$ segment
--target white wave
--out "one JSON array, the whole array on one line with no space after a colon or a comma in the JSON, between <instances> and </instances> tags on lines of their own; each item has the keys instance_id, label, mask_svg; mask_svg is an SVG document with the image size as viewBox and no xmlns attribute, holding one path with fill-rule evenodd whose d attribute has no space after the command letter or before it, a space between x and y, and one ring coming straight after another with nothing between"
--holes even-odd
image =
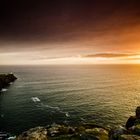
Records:
<instances>
[{"instance_id":1,"label":"white wave","mask_svg":"<svg viewBox=\"0 0 140 140\"><path fill-rule=\"evenodd\" d=\"M4 92L8 90L9 89L2 88L2 90L0 91Z\"/></svg>"},{"instance_id":2,"label":"white wave","mask_svg":"<svg viewBox=\"0 0 140 140\"><path fill-rule=\"evenodd\" d=\"M85 121L86 120L82 117L80 117L81 121Z\"/></svg>"},{"instance_id":3,"label":"white wave","mask_svg":"<svg viewBox=\"0 0 140 140\"><path fill-rule=\"evenodd\" d=\"M41 103L38 107L44 108L51 109L51 112L55 112L53 113L58 112L63 114L67 117L71 117L70 116L69 112L64 112L66 111L60 110L62 109L56 106L52 106L45 104Z\"/></svg>"},{"instance_id":4,"label":"white wave","mask_svg":"<svg viewBox=\"0 0 140 140\"><path fill-rule=\"evenodd\" d=\"M69 112L66 112L62 110L58 107L54 106L50 106L42 103L41 104L40 103L41 107L51 109L52 112L56 111L55 112L57 111L63 114L67 117L71 117L70 116Z\"/></svg>"},{"instance_id":5,"label":"white wave","mask_svg":"<svg viewBox=\"0 0 140 140\"><path fill-rule=\"evenodd\" d=\"M70 114L67 112L65 113L66 117L70 117Z\"/></svg>"},{"instance_id":6,"label":"white wave","mask_svg":"<svg viewBox=\"0 0 140 140\"><path fill-rule=\"evenodd\" d=\"M16 139L16 136L12 136L8 138L8 140L12 140Z\"/></svg>"},{"instance_id":7,"label":"white wave","mask_svg":"<svg viewBox=\"0 0 140 140\"><path fill-rule=\"evenodd\" d=\"M58 110L60 110L60 108L58 107L51 106L41 103L41 106L44 107L51 109Z\"/></svg>"},{"instance_id":8,"label":"white wave","mask_svg":"<svg viewBox=\"0 0 140 140\"><path fill-rule=\"evenodd\" d=\"M40 102L41 100L37 97L32 97L32 99L31 97L32 101L36 102Z\"/></svg>"}]
</instances>

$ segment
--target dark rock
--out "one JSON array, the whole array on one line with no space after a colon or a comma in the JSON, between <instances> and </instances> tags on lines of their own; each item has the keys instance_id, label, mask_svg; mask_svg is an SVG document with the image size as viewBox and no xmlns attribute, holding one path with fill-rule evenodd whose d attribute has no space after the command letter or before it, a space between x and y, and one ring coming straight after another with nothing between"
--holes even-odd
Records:
<instances>
[{"instance_id":1,"label":"dark rock","mask_svg":"<svg viewBox=\"0 0 140 140\"><path fill-rule=\"evenodd\" d=\"M135 126L140 124L140 106L137 107L135 113L136 111L136 116L133 116L129 117L129 118L126 123L126 125L125 125L128 130L133 130L133 129Z\"/></svg>"},{"instance_id":2,"label":"dark rock","mask_svg":"<svg viewBox=\"0 0 140 140\"><path fill-rule=\"evenodd\" d=\"M135 125L134 123L135 126L139 124L140 124L140 118L136 118Z\"/></svg>"},{"instance_id":3,"label":"dark rock","mask_svg":"<svg viewBox=\"0 0 140 140\"><path fill-rule=\"evenodd\" d=\"M13 82L17 79L12 73L10 74L0 74L0 92L2 89L3 88L7 86L12 82Z\"/></svg>"},{"instance_id":4,"label":"dark rock","mask_svg":"<svg viewBox=\"0 0 140 140\"><path fill-rule=\"evenodd\" d=\"M109 139L112 140L118 140L120 136L124 134L128 134L128 132L124 127L120 126L116 128L110 130L109 135Z\"/></svg>"},{"instance_id":5,"label":"dark rock","mask_svg":"<svg viewBox=\"0 0 140 140\"><path fill-rule=\"evenodd\" d=\"M128 129L132 127L132 125L133 127L136 121L136 117L135 116L131 116L131 118L130 116L126 123L125 127Z\"/></svg>"},{"instance_id":6,"label":"dark rock","mask_svg":"<svg viewBox=\"0 0 140 140\"><path fill-rule=\"evenodd\" d=\"M140 123L139 125L133 126L132 131L132 133L140 136Z\"/></svg>"}]
</instances>

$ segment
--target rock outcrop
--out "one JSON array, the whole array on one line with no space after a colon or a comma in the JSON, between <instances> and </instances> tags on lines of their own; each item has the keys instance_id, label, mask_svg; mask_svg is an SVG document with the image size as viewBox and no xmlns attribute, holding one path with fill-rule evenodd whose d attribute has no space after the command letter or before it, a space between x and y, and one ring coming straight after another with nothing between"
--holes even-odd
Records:
<instances>
[{"instance_id":1,"label":"rock outcrop","mask_svg":"<svg viewBox=\"0 0 140 140\"><path fill-rule=\"evenodd\" d=\"M62 125L53 124L53 125L45 127L37 127L33 129L30 129L30 130L23 133L15 139L18 140L108 140L108 130L105 129L101 127L96 127L96 128L93 126L85 124L77 127L73 127Z\"/></svg>"},{"instance_id":2,"label":"rock outcrop","mask_svg":"<svg viewBox=\"0 0 140 140\"><path fill-rule=\"evenodd\" d=\"M125 127L118 128L114 129L111 130L109 135L110 139L111 140L140 140L140 107L139 105L136 109L136 113L135 111L136 115L134 116L130 116L126 123Z\"/></svg>"},{"instance_id":3,"label":"rock outcrop","mask_svg":"<svg viewBox=\"0 0 140 140\"><path fill-rule=\"evenodd\" d=\"M10 73L12 74L0 74L0 92L2 89L3 88L7 86L12 82L14 82L17 78L13 75L15 74Z\"/></svg>"},{"instance_id":4,"label":"rock outcrop","mask_svg":"<svg viewBox=\"0 0 140 140\"><path fill-rule=\"evenodd\" d=\"M24 132L17 138L15 139L18 140L47 140L47 129L43 127L35 127L37 128L33 128L28 131Z\"/></svg>"}]
</instances>

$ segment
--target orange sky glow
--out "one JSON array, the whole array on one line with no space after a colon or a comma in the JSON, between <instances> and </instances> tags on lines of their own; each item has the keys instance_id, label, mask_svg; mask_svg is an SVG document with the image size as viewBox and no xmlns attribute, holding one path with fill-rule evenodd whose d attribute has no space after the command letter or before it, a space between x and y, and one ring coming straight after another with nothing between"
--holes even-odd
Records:
<instances>
[{"instance_id":1,"label":"orange sky glow","mask_svg":"<svg viewBox=\"0 0 140 140\"><path fill-rule=\"evenodd\" d=\"M26 0L20 3L12 2L8 0L6 4L2 5L0 19L1 19L0 26L0 65L41 65L72 64L140 64L140 2L137 0L129 0L125 1L119 0L118 1L112 0L102 1L104 0L82 0L84 1L76 0L78 1L70 0L66 1L60 0L59 2L54 0L53 2L50 0L46 1L35 2L33 5Z\"/></svg>"}]
</instances>

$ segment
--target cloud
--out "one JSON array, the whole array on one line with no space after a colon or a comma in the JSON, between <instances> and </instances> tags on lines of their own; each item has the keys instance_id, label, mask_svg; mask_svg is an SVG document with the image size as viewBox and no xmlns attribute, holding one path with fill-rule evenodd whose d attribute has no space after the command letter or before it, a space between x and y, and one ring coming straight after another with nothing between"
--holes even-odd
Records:
<instances>
[{"instance_id":1,"label":"cloud","mask_svg":"<svg viewBox=\"0 0 140 140\"><path fill-rule=\"evenodd\" d=\"M84 55L81 57L88 58L99 58L97 57L104 58L113 58L124 57L128 57L140 55L138 54L124 53L99 53L97 54L92 54Z\"/></svg>"},{"instance_id":2,"label":"cloud","mask_svg":"<svg viewBox=\"0 0 140 140\"><path fill-rule=\"evenodd\" d=\"M19 3L16 1L6 0L9 1L5 4L1 5L0 12L1 13L0 18L1 19L0 26L0 42L8 42L12 41L19 42L33 42L37 43L43 42L52 43L77 41L90 40L96 40L95 38L99 37L101 42L101 36L103 39L107 35L112 37L115 33L113 32L118 32L122 34L122 29L127 28L134 26L139 25L140 19L139 15L140 11L139 12L140 6L139 1L131 0L124 1L120 0L114 1L116 0L106 0L108 1L100 0L71 0L63 1L65 0L56 1L58 0L51 1L53 0L41 1L33 1L35 2L24 0ZM112 39L114 43L114 39Z\"/></svg>"},{"instance_id":3,"label":"cloud","mask_svg":"<svg viewBox=\"0 0 140 140\"><path fill-rule=\"evenodd\" d=\"M128 58L126 59L122 59L125 60L140 60L140 58Z\"/></svg>"}]
</instances>

